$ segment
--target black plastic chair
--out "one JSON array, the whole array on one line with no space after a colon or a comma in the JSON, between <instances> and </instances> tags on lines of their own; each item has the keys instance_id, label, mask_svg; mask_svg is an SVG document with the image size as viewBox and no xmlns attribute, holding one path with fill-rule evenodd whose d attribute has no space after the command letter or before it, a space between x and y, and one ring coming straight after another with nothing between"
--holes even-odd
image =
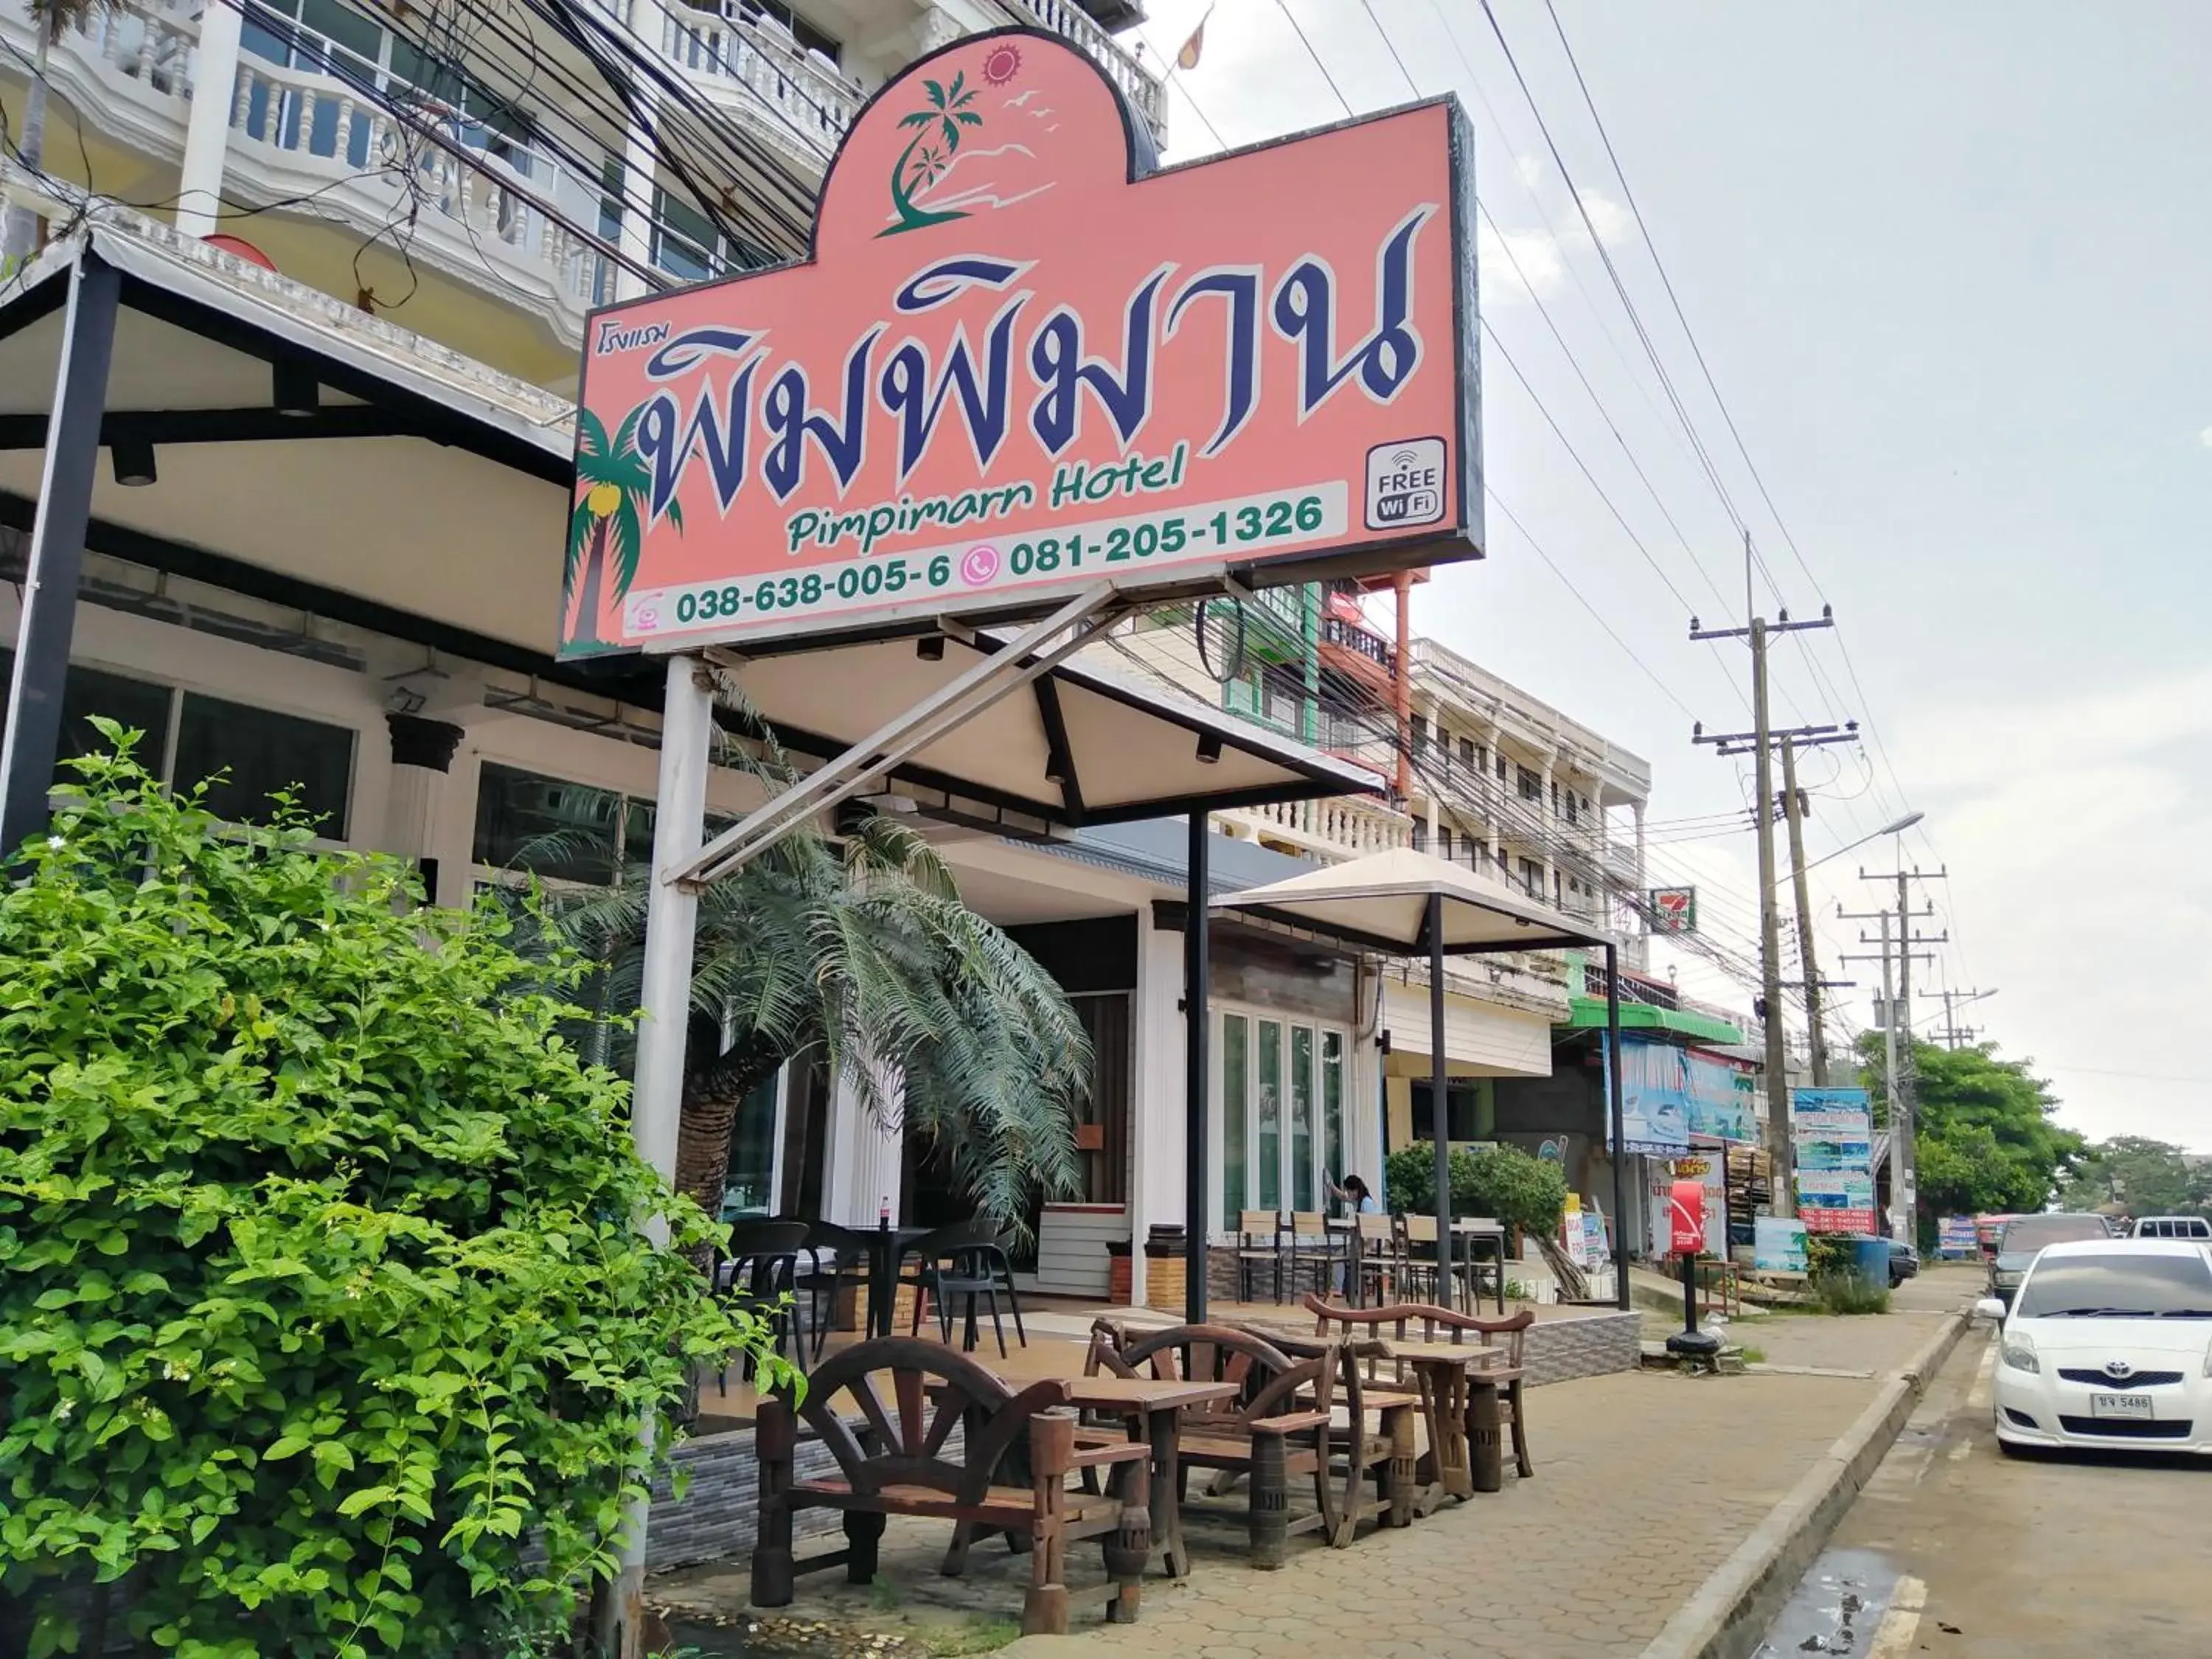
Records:
<instances>
[{"instance_id":1,"label":"black plastic chair","mask_svg":"<svg viewBox=\"0 0 2212 1659\"><path fill-rule=\"evenodd\" d=\"M978 1342L977 1298L987 1299L1001 1358L1007 1356L998 1301L1001 1290L1006 1296L1021 1346L1026 1346L1026 1336L1005 1241L994 1224L980 1220L942 1228L917 1240L907 1251L916 1265L915 1275L900 1280L915 1285L916 1296L910 1334L918 1334L925 1294L934 1302L943 1341L951 1343L952 1298L964 1297L963 1351L973 1352Z\"/></svg>"},{"instance_id":2,"label":"black plastic chair","mask_svg":"<svg viewBox=\"0 0 2212 1659\"><path fill-rule=\"evenodd\" d=\"M848 1287L866 1285L874 1240L870 1234L825 1222L809 1222L803 1252L809 1262L799 1267L793 1281L794 1294L805 1297L811 1331L813 1362L818 1364L823 1358L828 1335L835 1322L837 1297Z\"/></svg>"},{"instance_id":3,"label":"black plastic chair","mask_svg":"<svg viewBox=\"0 0 2212 1659\"><path fill-rule=\"evenodd\" d=\"M725 1299L767 1321L777 1352L790 1352L795 1358L799 1344L794 1295L797 1255L807 1242L811 1224L804 1221L749 1220L734 1223L715 1270L715 1285ZM718 1389L726 1395L726 1370L718 1376Z\"/></svg>"}]
</instances>

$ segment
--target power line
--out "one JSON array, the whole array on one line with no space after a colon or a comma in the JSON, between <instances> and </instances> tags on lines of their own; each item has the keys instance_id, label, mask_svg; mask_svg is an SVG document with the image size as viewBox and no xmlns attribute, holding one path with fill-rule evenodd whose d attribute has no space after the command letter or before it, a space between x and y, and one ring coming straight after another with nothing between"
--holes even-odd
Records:
<instances>
[{"instance_id":1,"label":"power line","mask_svg":"<svg viewBox=\"0 0 2212 1659\"><path fill-rule=\"evenodd\" d=\"M1291 10L1286 0L1275 0L1276 7L1288 22L1305 51L1322 76L1346 115L1356 118L1357 112Z\"/></svg>"}]
</instances>

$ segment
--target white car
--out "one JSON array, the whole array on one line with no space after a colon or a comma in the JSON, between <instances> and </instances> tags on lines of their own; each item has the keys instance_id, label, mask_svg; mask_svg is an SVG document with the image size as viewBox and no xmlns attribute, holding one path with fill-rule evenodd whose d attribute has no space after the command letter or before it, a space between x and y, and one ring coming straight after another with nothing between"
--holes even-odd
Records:
<instances>
[{"instance_id":1,"label":"white car","mask_svg":"<svg viewBox=\"0 0 2212 1659\"><path fill-rule=\"evenodd\" d=\"M2052 1243L2037 1255L2007 1312L1994 1297L1978 1304L1977 1313L2003 1319L1992 1391L1995 1432L2003 1449L2070 1447L2212 1453L2212 1246L2185 1240L2115 1240Z\"/></svg>"},{"instance_id":2,"label":"white car","mask_svg":"<svg viewBox=\"0 0 2212 1659\"><path fill-rule=\"evenodd\" d=\"M2130 1236L2136 1238L2179 1239L2212 1243L2212 1222L2200 1216L2158 1216L2141 1218L2135 1222Z\"/></svg>"}]
</instances>

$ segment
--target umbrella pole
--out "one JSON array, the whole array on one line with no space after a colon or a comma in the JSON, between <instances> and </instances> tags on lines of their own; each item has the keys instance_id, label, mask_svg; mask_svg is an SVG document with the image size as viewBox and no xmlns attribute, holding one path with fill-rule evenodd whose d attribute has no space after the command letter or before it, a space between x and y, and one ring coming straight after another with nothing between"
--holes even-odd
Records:
<instances>
[{"instance_id":1,"label":"umbrella pole","mask_svg":"<svg viewBox=\"0 0 2212 1659\"><path fill-rule=\"evenodd\" d=\"M1607 988L1607 1020L1608 1105L1613 1148L1613 1224L1617 1308L1626 1312L1631 1306L1626 1227L1626 1145L1617 947L1609 942L1605 947Z\"/></svg>"},{"instance_id":2,"label":"umbrella pole","mask_svg":"<svg viewBox=\"0 0 2212 1659\"><path fill-rule=\"evenodd\" d=\"M1450 1306L1452 1249L1450 1176L1445 1036L1445 994L1443 977L1443 896L1432 890L1427 899L1426 928L1429 945L1432 1071L1431 1096L1435 1185L1434 1205L1437 1224L1437 1299L1443 1306Z\"/></svg>"}]
</instances>

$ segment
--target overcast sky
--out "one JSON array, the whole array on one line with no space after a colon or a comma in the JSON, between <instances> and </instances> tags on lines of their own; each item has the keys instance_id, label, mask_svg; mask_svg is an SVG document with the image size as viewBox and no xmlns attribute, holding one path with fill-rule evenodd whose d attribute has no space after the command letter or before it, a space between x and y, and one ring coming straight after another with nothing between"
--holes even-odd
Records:
<instances>
[{"instance_id":1,"label":"overcast sky","mask_svg":"<svg viewBox=\"0 0 2212 1659\"><path fill-rule=\"evenodd\" d=\"M1288 1L1344 98L1363 112L1411 96L1383 30L1425 94L1455 90L1475 122L1480 196L1498 229L1482 241L1486 471L1494 495L1526 525L1558 574L1492 504L1488 561L1446 571L1418 599L1415 623L1651 762L1654 878L1695 878L1715 943L1746 956L1755 936L1752 833L1705 834L1749 797L1748 768L1691 744L1692 719L1720 731L1747 726L1744 647L1688 643L1687 617L1741 621L1740 532L1686 438L1599 256L1594 226L1767 570L1759 604L1808 617L1832 602L1841 627L1777 646L1777 720L1868 721L1880 741L1809 757L1814 857L1918 808L1904 861L1950 876L1927 884L1936 988L2002 989L1970 1021L2053 1080L2067 1122L2094 1136L2138 1133L2212 1151L2212 1065L2201 1035L2212 986L2203 942L2211 888L2198 853L2212 727L2204 532L2212 512L2212 228L2203 173L2212 148L2212 6L2193 0L2102 8L2035 0L1862 0L1850 7L1759 0L1557 0L1558 15L1691 330L1780 518L1762 501L1669 304L1542 0L1495 0L1498 17L1560 160L1474 0ZM1341 118L1345 111L1275 0L1218 0L1199 64L1170 93L1171 156L1231 146ZM1856 875L1896 866L1883 841L1814 871L1824 973L1861 981L1838 995L1863 1026L1878 969L1836 958L1863 946L1834 913L1896 897ZM1206 0L1150 0L1153 56L1172 57ZM1686 957L1683 983L1742 1006L1747 994ZM1936 998L1915 998L1923 1030L1942 1024Z\"/></svg>"}]
</instances>

